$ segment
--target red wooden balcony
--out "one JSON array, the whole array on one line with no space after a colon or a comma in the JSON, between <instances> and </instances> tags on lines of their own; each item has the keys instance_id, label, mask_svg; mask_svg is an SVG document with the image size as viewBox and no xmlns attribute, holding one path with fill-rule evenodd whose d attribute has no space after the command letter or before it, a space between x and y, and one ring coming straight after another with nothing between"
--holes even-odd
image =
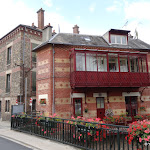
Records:
<instances>
[{"instance_id":1,"label":"red wooden balcony","mask_svg":"<svg viewBox=\"0 0 150 150\"><path fill-rule=\"evenodd\" d=\"M71 73L71 86L72 88L79 87L137 87L150 86L149 73L127 72L100 72L82 71L75 71Z\"/></svg>"}]
</instances>

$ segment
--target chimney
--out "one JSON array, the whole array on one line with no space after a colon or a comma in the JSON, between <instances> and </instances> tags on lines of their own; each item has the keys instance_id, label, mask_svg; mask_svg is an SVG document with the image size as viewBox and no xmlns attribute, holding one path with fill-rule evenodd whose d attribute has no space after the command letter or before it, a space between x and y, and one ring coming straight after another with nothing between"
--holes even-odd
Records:
<instances>
[{"instance_id":1,"label":"chimney","mask_svg":"<svg viewBox=\"0 0 150 150\"><path fill-rule=\"evenodd\" d=\"M44 27L44 10L42 8L37 11L38 17L38 27L39 29L43 29Z\"/></svg>"},{"instance_id":2,"label":"chimney","mask_svg":"<svg viewBox=\"0 0 150 150\"><path fill-rule=\"evenodd\" d=\"M73 28L73 33L79 34L79 28L76 24Z\"/></svg>"},{"instance_id":3,"label":"chimney","mask_svg":"<svg viewBox=\"0 0 150 150\"><path fill-rule=\"evenodd\" d=\"M44 27L43 31L42 42L48 41L52 36L52 25L51 27L50 22L48 25Z\"/></svg>"}]
</instances>

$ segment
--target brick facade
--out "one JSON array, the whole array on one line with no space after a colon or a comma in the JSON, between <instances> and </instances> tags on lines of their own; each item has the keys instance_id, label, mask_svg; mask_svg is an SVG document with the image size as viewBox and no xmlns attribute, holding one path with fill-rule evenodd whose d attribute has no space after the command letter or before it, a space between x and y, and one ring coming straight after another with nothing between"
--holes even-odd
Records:
<instances>
[{"instance_id":1,"label":"brick facade","mask_svg":"<svg viewBox=\"0 0 150 150\"><path fill-rule=\"evenodd\" d=\"M98 94L101 93L107 94L104 97L104 101L105 109L111 108L115 116L117 116L121 114L126 113L126 109L125 96L123 96L123 93L129 94L134 93L138 93L145 87L137 88L112 88L99 88L101 87L95 88L79 88L71 89L70 84L70 50L73 48L80 48L95 49L108 50L108 48L100 47L77 46L57 45L56 43L54 46L55 55L54 53L54 70L55 74L54 79L55 83L54 84L54 89L55 109L55 113L64 118L70 118L74 114L73 101L73 94L78 92L80 96L81 94L82 101L83 117L97 117L96 95L94 97L94 93ZM47 104L43 105L38 102L37 105L37 110L45 112L46 115L52 115L53 99L53 50L52 45L49 44L37 51L37 58L38 62L37 69L38 74L37 77L37 98L39 102L40 95L48 94ZM150 108L149 110L150 102L150 88L147 87L143 92L141 96L137 95L138 112L140 112L139 106L145 106L148 112L141 112L142 113L150 113ZM88 107L88 113L83 112L85 107ZM128 49L119 49L123 51L128 51ZM114 48L109 48L111 50L117 50ZM130 49L131 52L136 50ZM149 61L150 63L149 54L148 56ZM144 102L141 101L143 98Z\"/></svg>"},{"instance_id":2,"label":"brick facade","mask_svg":"<svg viewBox=\"0 0 150 150\"><path fill-rule=\"evenodd\" d=\"M18 97L18 95L23 95L23 72L22 68L23 60L23 49L24 45L25 45L24 60L25 71L27 71L33 66L32 61L32 46L31 48L32 43L39 44L41 43L42 39L42 32L39 30L31 29L30 27L26 27L22 25L20 25L17 27L8 34L2 38L0 40L0 91L1 111L1 116L2 120L8 120L10 119L11 111L11 105L15 105L16 104L16 100ZM35 93L33 94L31 87L31 81L32 83L31 74L31 70L28 74L28 84L27 88L28 90L28 94L27 92L28 97L27 101L31 98L29 97L34 97L35 99ZM6 92L6 82L7 74L10 74L10 92ZM7 65L7 58L8 56L7 52L9 47L11 47L11 63ZM9 107L9 112L6 112L6 100L10 101ZM24 30L25 32L25 44L24 43ZM29 102L27 102L28 110L29 108ZM22 103L24 103L23 101L22 99Z\"/></svg>"}]
</instances>

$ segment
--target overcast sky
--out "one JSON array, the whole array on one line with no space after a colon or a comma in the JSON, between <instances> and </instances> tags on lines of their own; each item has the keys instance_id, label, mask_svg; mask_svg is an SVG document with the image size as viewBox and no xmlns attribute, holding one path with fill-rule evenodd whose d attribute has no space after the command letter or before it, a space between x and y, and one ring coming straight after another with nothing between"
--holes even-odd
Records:
<instances>
[{"instance_id":1,"label":"overcast sky","mask_svg":"<svg viewBox=\"0 0 150 150\"><path fill-rule=\"evenodd\" d=\"M6 34L20 24L30 25L34 22L37 27L37 11L42 7L45 11L45 26L49 23L52 25L54 30L58 33L58 24L60 27L60 32L71 33L73 31L72 27L76 24L79 26L80 34L89 34L102 35L110 29L112 28L117 29L123 29L130 30L132 35L135 36L135 29L137 29L139 38L140 39L150 44L150 37L149 39L150 31L150 0L1 0L0 5L0 17L1 21L0 22L0 38Z\"/></svg>"}]
</instances>

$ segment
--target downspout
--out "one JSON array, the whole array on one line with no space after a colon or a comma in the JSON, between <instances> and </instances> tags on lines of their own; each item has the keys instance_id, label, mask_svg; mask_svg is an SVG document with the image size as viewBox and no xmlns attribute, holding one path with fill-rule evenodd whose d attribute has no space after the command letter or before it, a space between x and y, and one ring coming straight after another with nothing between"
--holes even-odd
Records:
<instances>
[{"instance_id":1,"label":"downspout","mask_svg":"<svg viewBox=\"0 0 150 150\"><path fill-rule=\"evenodd\" d=\"M23 100L25 107L25 113L27 111L26 104L25 91L25 83L24 85L25 72L24 73L25 69L25 65L24 67L25 61L24 61L25 47L25 39L26 25L24 29L23 42L23 62L22 66L23 70L22 68L23 72Z\"/></svg>"},{"instance_id":2,"label":"downspout","mask_svg":"<svg viewBox=\"0 0 150 150\"><path fill-rule=\"evenodd\" d=\"M53 55L53 99L52 110L52 114L56 113L55 112L55 71L54 73L55 69L54 67L55 67L54 61L55 63L54 59L55 57L54 56L55 52L54 48L54 44L52 45Z\"/></svg>"}]
</instances>

